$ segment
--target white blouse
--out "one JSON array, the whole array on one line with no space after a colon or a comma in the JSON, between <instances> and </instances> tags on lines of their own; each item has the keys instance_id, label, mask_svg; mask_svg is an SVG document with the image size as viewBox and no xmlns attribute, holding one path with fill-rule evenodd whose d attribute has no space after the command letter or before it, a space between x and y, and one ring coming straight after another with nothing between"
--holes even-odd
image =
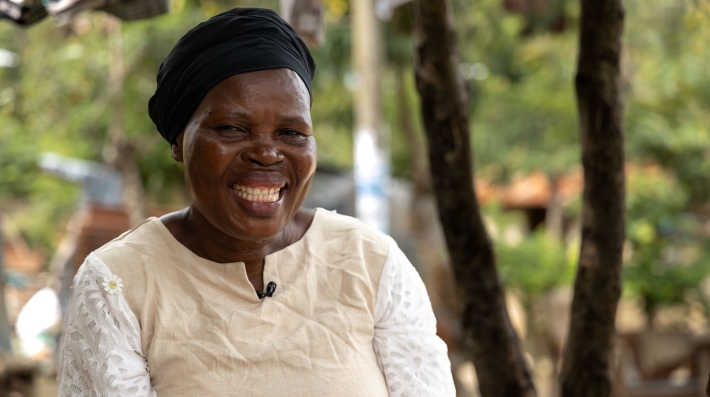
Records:
<instances>
[{"instance_id":1,"label":"white blouse","mask_svg":"<svg viewBox=\"0 0 710 397\"><path fill-rule=\"evenodd\" d=\"M70 304L63 326L58 367L59 397L117 397L121 396L156 397L157 393L151 388L149 368L142 350L140 324L124 298L119 284L106 287L106 282L116 278L99 257L92 253L87 258L75 278ZM379 284L375 307L375 325L373 347L391 397L417 396L438 397L454 397L455 391L446 345L436 334L436 322L425 287L418 273L393 240L389 238L390 246Z\"/></svg>"}]
</instances>

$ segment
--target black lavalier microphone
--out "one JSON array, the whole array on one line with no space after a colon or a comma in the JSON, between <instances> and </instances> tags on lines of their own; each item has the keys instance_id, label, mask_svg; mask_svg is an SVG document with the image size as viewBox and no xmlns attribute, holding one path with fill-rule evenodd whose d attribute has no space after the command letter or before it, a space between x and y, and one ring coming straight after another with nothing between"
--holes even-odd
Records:
<instances>
[{"instance_id":1,"label":"black lavalier microphone","mask_svg":"<svg viewBox=\"0 0 710 397\"><path fill-rule=\"evenodd\" d=\"M272 297L277 285L275 282L272 281L267 284L266 292L258 291L256 291L257 295L259 299L263 299L265 297Z\"/></svg>"}]
</instances>

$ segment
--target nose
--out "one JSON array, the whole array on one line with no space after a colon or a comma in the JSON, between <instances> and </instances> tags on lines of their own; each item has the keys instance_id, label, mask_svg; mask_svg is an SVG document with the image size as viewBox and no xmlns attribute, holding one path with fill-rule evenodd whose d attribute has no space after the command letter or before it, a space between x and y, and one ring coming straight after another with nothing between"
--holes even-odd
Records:
<instances>
[{"instance_id":1,"label":"nose","mask_svg":"<svg viewBox=\"0 0 710 397\"><path fill-rule=\"evenodd\" d=\"M241 157L243 161L264 167L267 167L275 165L283 161L283 155L275 143L268 140L261 139L257 139L252 141L248 148L247 148L241 152Z\"/></svg>"}]
</instances>

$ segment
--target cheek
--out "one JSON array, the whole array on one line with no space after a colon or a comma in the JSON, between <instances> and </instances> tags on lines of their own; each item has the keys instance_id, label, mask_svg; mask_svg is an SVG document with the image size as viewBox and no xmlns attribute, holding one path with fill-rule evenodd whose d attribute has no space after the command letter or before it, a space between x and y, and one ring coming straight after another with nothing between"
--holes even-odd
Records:
<instances>
[{"instance_id":1,"label":"cheek","mask_svg":"<svg viewBox=\"0 0 710 397\"><path fill-rule=\"evenodd\" d=\"M315 147L312 152L307 153L307 155L303 156L298 166L297 172L303 184L304 194L309 189L312 178L316 170L317 159Z\"/></svg>"},{"instance_id":2,"label":"cheek","mask_svg":"<svg viewBox=\"0 0 710 397\"><path fill-rule=\"evenodd\" d=\"M186 146L185 167L194 183L198 183L210 180L219 179L224 174L224 170L229 167L232 157L227 147L217 144L206 139L196 139Z\"/></svg>"},{"instance_id":3,"label":"cheek","mask_svg":"<svg viewBox=\"0 0 710 397\"><path fill-rule=\"evenodd\" d=\"M297 162L298 166L299 175L308 176L312 175L315 171L317 160L317 148L314 139L313 142L306 147L300 154L299 162Z\"/></svg>"}]
</instances>

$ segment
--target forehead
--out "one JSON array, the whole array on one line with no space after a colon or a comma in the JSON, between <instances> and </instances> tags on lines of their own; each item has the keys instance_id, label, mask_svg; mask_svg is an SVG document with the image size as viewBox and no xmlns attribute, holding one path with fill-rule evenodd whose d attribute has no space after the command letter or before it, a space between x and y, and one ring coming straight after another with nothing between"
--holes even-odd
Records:
<instances>
[{"instance_id":1,"label":"forehead","mask_svg":"<svg viewBox=\"0 0 710 397\"><path fill-rule=\"evenodd\" d=\"M211 109L236 106L257 109L261 107L267 107L275 111L288 112L303 112L310 113L310 94L305 84L297 74L289 69L282 68L258 71L234 75L222 81L210 90L203 100L200 107L207 104Z\"/></svg>"}]
</instances>

